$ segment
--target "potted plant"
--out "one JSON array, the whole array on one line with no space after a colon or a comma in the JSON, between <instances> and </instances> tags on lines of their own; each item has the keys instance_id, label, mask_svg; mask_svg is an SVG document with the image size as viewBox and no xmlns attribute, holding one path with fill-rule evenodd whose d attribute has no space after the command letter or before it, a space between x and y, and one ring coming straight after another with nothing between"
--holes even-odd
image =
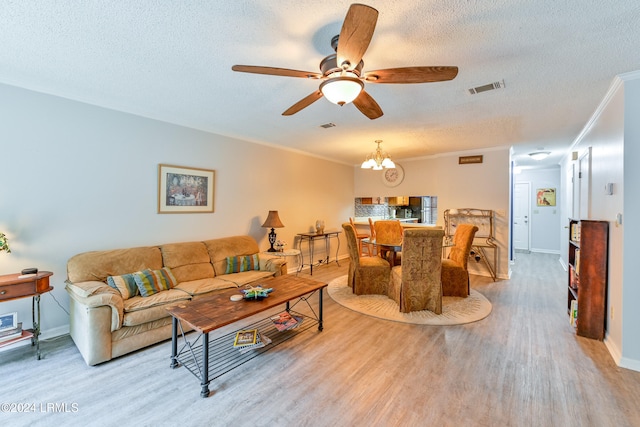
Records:
<instances>
[{"instance_id":1,"label":"potted plant","mask_svg":"<svg viewBox=\"0 0 640 427\"><path fill-rule=\"evenodd\" d=\"M0 232L0 252L4 251L8 253L11 253L11 250L9 246L8 239L4 233L2 232Z\"/></svg>"}]
</instances>

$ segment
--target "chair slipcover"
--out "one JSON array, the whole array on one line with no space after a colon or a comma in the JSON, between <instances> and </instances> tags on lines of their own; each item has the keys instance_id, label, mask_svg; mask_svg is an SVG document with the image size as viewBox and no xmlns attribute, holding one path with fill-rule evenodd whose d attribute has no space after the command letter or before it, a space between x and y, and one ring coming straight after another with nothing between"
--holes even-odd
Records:
<instances>
[{"instance_id":1,"label":"chair slipcover","mask_svg":"<svg viewBox=\"0 0 640 427\"><path fill-rule=\"evenodd\" d=\"M390 278L390 266L387 261L379 257L361 257L359 253L355 229L349 222L342 224L345 233L350 259L348 278L348 284L356 295L371 294L376 294L387 295L387 290Z\"/></svg>"},{"instance_id":2,"label":"chair slipcover","mask_svg":"<svg viewBox=\"0 0 640 427\"><path fill-rule=\"evenodd\" d=\"M470 224L459 224L456 229L453 239L454 246L451 247L448 259L442 259L442 274L443 296L456 296L465 297L469 295L470 289L469 276L467 268L468 260L469 255L475 234L478 230L478 227Z\"/></svg>"},{"instance_id":3,"label":"chair slipcover","mask_svg":"<svg viewBox=\"0 0 640 427\"><path fill-rule=\"evenodd\" d=\"M404 229L403 245L402 250L403 254L402 265L393 267L392 270L388 296L399 304L400 311L406 313L413 311L429 310L440 315L442 311L442 285L441 278L443 230L427 228Z\"/></svg>"},{"instance_id":4,"label":"chair slipcover","mask_svg":"<svg viewBox=\"0 0 640 427\"><path fill-rule=\"evenodd\" d=\"M403 228L399 220L379 220L374 222L374 226L376 237L376 243L389 244L398 246L402 245L403 233ZM388 260L389 260L389 250L384 248L378 247L378 252L380 256ZM395 263L399 265L401 258L401 252L395 252Z\"/></svg>"}]
</instances>

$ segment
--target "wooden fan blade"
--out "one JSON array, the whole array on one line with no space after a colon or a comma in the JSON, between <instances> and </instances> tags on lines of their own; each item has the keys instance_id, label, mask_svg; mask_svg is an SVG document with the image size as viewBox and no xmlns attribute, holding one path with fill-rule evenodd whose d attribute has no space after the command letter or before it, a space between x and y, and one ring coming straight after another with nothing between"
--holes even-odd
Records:
<instances>
[{"instance_id":1,"label":"wooden fan blade","mask_svg":"<svg viewBox=\"0 0 640 427\"><path fill-rule=\"evenodd\" d=\"M285 116L289 116L294 114L310 105L322 97L324 95L318 90L304 98L298 102L281 114Z\"/></svg>"},{"instance_id":2,"label":"wooden fan blade","mask_svg":"<svg viewBox=\"0 0 640 427\"><path fill-rule=\"evenodd\" d=\"M348 11L339 36L336 54L338 67L341 67L344 62L349 62L348 70L354 69L359 63L368 47L374 32L378 15L378 11L372 7L361 4L352 4Z\"/></svg>"},{"instance_id":3,"label":"wooden fan blade","mask_svg":"<svg viewBox=\"0 0 640 427\"><path fill-rule=\"evenodd\" d=\"M291 77L307 78L311 78L318 79L322 77L322 74L313 72L304 71L281 68L271 67L258 66L240 65L235 65L231 67L233 71L250 73L271 75Z\"/></svg>"},{"instance_id":4,"label":"wooden fan blade","mask_svg":"<svg viewBox=\"0 0 640 427\"><path fill-rule=\"evenodd\" d=\"M380 107L374 99L364 90L362 90L358 97L353 101L354 104L358 109L361 112L371 120L381 117L383 113Z\"/></svg>"},{"instance_id":5,"label":"wooden fan blade","mask_svg":"<svg viewBox=\"0 0 640 427\"><path fill-rule=\"evenodd\" d=\"M458 73L458 67L452 66L435 66L431 67L427 66L417 66L415 67L407 67L387 69L366 72L364 75L366 81L372 83L397 83L401 84L408 83L423 83L445 81L454 79Z\"/></svg>"}]
</instances>

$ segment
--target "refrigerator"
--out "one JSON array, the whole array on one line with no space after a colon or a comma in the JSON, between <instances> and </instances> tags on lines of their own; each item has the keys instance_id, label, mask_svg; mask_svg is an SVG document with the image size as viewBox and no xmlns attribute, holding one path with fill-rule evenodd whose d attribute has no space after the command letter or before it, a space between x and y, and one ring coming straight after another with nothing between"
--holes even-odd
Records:
<instances>
[{"instance_id":1,"label":"refrigerator","mask_svg":"<svg viewBox=\"0 0 640 427\"><path fill-rule=\"evenodd\" d=\"M419 218L419 223L431 224L435 224L437 220L437 196L425 196L413 197L409 197L409 205L415 218Z\"/></svg>"}]
</instances>

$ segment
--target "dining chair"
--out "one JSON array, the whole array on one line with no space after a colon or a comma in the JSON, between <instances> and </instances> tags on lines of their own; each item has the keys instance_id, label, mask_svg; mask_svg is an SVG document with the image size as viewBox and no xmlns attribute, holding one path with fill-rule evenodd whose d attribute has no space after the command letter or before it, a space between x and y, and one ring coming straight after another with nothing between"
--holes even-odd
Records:
<instances>
[{"instance_id":1,"label":"dining chair","mask_svg":"<svg viewBox=\"0 0 640 427\"><path fill-rule=\"evenodd\" d=\"M438 314L442 314L442 298L443 294L441 273L442 263L442 252L444 232L442 229L422 228L404 229L403 238L403 254L402 265L392 267L388 296L399 304L399 310L404 313L415 311L428 310Z\"/></svg>"},{"instance_id":2,"label":"dining chair","mask_svg":"<svg viewBox=\"0 0 640 427\"><path fill-rule=\"evenodd\" d=\"M458 224L453 237L453 245L450 249L448 257L442 260L442 283L444 296L456 296L465 297L469 295L470 291L470 282L468 270L468 259L475 235L479 227L469 224Z\"/></svg>"},{"instance_id":3,"label":"dining chair","mask_svg":"<svg viewBox=\"0 0 640 427\"><path fill-rule=\"evenodd\" d=\"M376 241L375 240L376 237L374 223L372 219L369 217L368 219L370 231L370 240ZM371 256L377 256L378 254L378 249L376 245L370 245L370 250Z\"/></svg>"},{"instance_id":4,"label":"dining chair","mask_svg":"<svg viewBox=\"0 0 640 427\"><path fill-rule=\"evenodd\" d=\"M379 220L374 222L374 226L376 238L376 243L398 246L402 246L403 236L403 228L399 220ZM396 258L394 264L400 263L401 252L393 252L379 246L378 251L381 257L388 259L392 256Z\"/></svg>"},{"instance_id":5,"label":"dining chair","mask_svg":"<svg viewBox=\"0 0 640 427\"><path fill-rule=\"evenodd\" d=\"M389 262L379 257L363 257L359 251L355 228L349 223L343 223L342 226L345 234L350 260L348 274L348 286L351 286L353 293L357 295L370 294L374 294L387 295L391 269Z\"/></svg>"},{"instance_id":6,"label":"dining chair","mask_svg":"<svg viewBox=\"0 0 640 427\"><path fill-rule=\"evenodd\" d=\"M369 235L360 233L357 232L357 228L354 221L352 217L349 218L351 224L356 232L356 236L358 244L358 249L360 254L362 255L364 254L363 249L363 247L366 247L367 251L367 256L371 256L371 248L369 244L366 244L366 246L363 246L363 244L362 240L370 237Z\"/></svg>"}]
</instances>

